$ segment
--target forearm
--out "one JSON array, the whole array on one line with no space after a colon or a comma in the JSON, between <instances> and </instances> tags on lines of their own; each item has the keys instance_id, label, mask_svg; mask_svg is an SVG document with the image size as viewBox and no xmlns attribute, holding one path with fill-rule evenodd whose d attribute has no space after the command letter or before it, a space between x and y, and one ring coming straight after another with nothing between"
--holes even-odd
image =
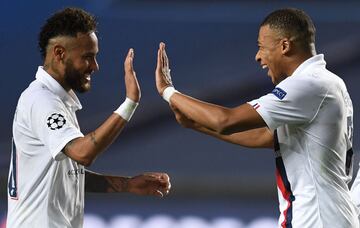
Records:
<instances>
[{"instance_id":1,"label":"forearm","mask_svg":"<svg viewBox=\"0 0 360 228\"><path fill-rule=\"evenodd\" d=\"M253 148L273 148L273 136L269 130L269 129L265 127L263 128L254 129L236 133L228 135L223 135L209 129L205 128L206 127L197 126L195 130L217 138L222 140L228 142L246 147Z\"/></svg>"},{"instance_id":2,"label":"forearm","mask_svg":"<svg viewBox=\"0 0 360 228\"><path fill-rule=\"evenodd\" d=\"M266 124L256 111L248 104L244 104L239 106L235 108L227 108L220 106L204 102L182 94L174 93L171 97L170 101L172 106L173 106L190 119L210 130L218 133L223 135L235 133L263 127L266 127Z\"/></svg>"},{"instance_id":3,"label":"forearm","mask_svg":"<svg viewBox=\"0 0 360 228\"><path fill-rule=\"evenodd\" d=\"M85 190L88 192L128 192L133 194L144 195L153 195L162 197L168 194L171 187L169 176L165 173L151 172L138 175L133 177L111 176L99 174L86 170L85 185Z\"/></svg>"},{"instance_id":4,"label":"forearm","mask_svg":"<svg viewBox=\"0 0 360 228\"><path fill-rule=\"evenodd\" d=\"M94 131L80 138L77 138L68 143L64 149L64 151L69 157L78 162L86 166L88 166L95 160L97 156L105 150L118 136L124 127L127 122L117 114L112 114L103 124Z\"/></svg>"},{"instance_id":5,"label":"forearm","mask_svg":"<svg viewBox=\"0 0 360 228\"><path fill-rule=\"evenodd\" d=\"M127 190L127 185L129 178L130 177L112 176L102 175L86 170L85 173L85 191L88 192L101 192L105 193L114 192L126 192Z\"/></svg>"},{"instance_id":6,"label":"forearm","mask_svg":"<svg viewBox=\"0 0 360 228\"><path fill-rule=\"evenodd\" d=\"M173 106L190 119L194 121L200 125L217 132L218 125L220 125L221 117L225 116L226 108L221 107L216 105L204 102L191 97L184 94L174 93L170 99L171 105Z\"/></svg>"}]
</instances>

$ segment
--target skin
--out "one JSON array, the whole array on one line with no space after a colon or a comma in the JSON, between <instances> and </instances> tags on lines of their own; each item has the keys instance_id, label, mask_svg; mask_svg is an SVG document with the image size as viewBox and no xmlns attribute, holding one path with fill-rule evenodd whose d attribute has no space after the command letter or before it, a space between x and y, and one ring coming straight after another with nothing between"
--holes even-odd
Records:
<instances>
[{"instance_id":1,"label":"skin","mask_svg":"<svg viewBox=\"0 0 360 228\"><path fill-rule=\"evenodd\" d=\"M204 102L181 93L176 93L170 97L170 105L175 115L176 119L182 126L196 130L228 142L248 147L263 148L273 148L273 135L262 118L252 106L246 103L234 108L228 108L217 105ZM290 37L283 37L276 31L266 25L259 28L258 44L259 49L255 57L256 61L263 67L268 68L268 75L274 84L276 85L293 73L300 64L315 54L315 49L313 44L309 44L310 48L305 50L299 47L295 41ZM156 72L155 70L156 84L158 92L161 96L166 87L172 86L169 70L169 61L165 49L165 43L160 43L158 51Z\"/></svg>"},{"instance_id":2,"label":"skin","mask_svg":"<svg viewBox=\"0 0 360 228\"><path fill-rule=\"evenodd\" d=\"M91 75L100 68L96 60L96 56L98 52L98 39L94 31L87 33L78 33L76 37L59 36L51 39L48 46L44 64L44 70L48 73L67 91L73 90L79 92L85 92L91 89ZM169 177L166 173L146 173L133 177L109 176L94 173L86 170L86 190L98 192L130 192L142 195L150 195L163 196L169 193L171 187ZM98 155L102 153L119 135L127 122L119 115L114 113L110 116L96 129L83 137L77 138L71 141L64 147L63 152L73 160L85 166L91 165ZM126 96L135 102L139 102L141 95L140 89L133 66L134 53L134 49L129 49L124 62Z\"/></svg>"},{"instance_id":3,"label":"skin","mask_svg":"<svg viewBox=\"0 0 360 228\"><path fill-rule=\"evenodd\" d=\"M78 92L86 92L91 88L89 77L96 71L100 69L96 60L96 56L98 52L98 40L95 33L92 32L87 34L78 33L77 37L57 37L50 40L47 50L48 52L46 56L44 66L45 70L59 82L66 91L73 89Z\"/></svg>"},{"instance_id":4,"label":"skin","mask_svg":"<svg viewBox=\"0 0 360 228\"><path fill-rule=\"evenodd\" d=\"M106 192L110 193L117 192L129 192L134 193L140 195L153 195L157 196L162 197L168 194L171 187L170 182L169 175L162 173L158 173L152 172L146 173L132 177L107 176L95 173L87 170L85 173L86 176L85 181L85 190L88 192Z\"/></svg>"},{"instance_id":5,"label":"skin","mask_svg":"<svg viewBox=\"0 0 360 228\"><path fill-rule=\"evenodd\" d=\"M316 54L315 49L313 44L309 45L311 49L310 51L302 50L296 42L292 41L293 39L290 37L285 37L281 36L278 32L270 28L268 24L264 26L260 27L258 39L258 52L256 53L255 60L263 67L265 66L268 70L268 75L271 79L274 85L278 84L283 80L292 74L299 65L306 60Z\"/></svg>"}]
</instances>

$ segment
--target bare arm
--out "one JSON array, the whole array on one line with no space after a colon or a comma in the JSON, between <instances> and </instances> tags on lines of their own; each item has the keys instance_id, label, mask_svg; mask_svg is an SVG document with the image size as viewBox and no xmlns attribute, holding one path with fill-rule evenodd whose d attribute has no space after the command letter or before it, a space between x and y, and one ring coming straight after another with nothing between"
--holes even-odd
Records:
<instances>
[{"instance_id":1,"label":"bare arm","mask_svg":"<svg viewBox=\"0 0 360 228\"><path fill-rule=\"evenodd\" d=\"M95 160L97 156L107 148L117 137L125 126L126 121L116 114L112 114L103 124L94 131L80 138L77 138L71 141L65 146L64 151L67 156L85 166L89 166Z\"/></svg>"},{"instance_id":2,"label":"bare arm","mask_svg":"<svg viewBox=\"0 0 360 228\"><path fill-rule=\"evenodd\" d=\"M236 133L249 130L258 128L267 127L266 123L263 120L260 115L256 112L252 106L248 104L244 104L234 108L227 108L220 106L204 102L179 93L175 93L171 98L171 104L173 105L188 117L203 126L213 131L223 135Z\"/></svg>"},{"instance_id":3,"label":"bare arm","mask_svg":"<svg viewBox=\"0 0 360 228\"><path fill-rule=\"evenodd\" d=\"M188 118L208 129L222 135L227 134L231 134L258 128L262 128L267 126L261 116L256 112L252 106L248 104L244 104L234 108L227 108L201 101L180 93L176 93L171 96L171 104ZM165 44L161 43L158 51L157 66L155 74L156 74L156 85L159 93L161 96L167 87L172 86L171 78L169 68L169 64L165 49Z\"/></svg>"},{"instance_id":4,"label":"bare arm","mask_svg":"<svg viewBox=\"0 0 360 228\"><path fill-rule=\"evenodd\" d=\"M104 175L85 170L85 192L105 192L109 193L114 192L127 192L136 194L141 195L153 195L162 197L168 194L171 187L169 176L165 173L159 173L155 172L151 173L146 173L136 176L132 177L114 176Z\"/></svg>"},{"instance_id":5,"label":"bare arm","mask_svg":"<svg viewBox=\"0 0 360 228\"><path fill-rule=\"evenodd\" d=\"M253 148L268 148L273 149L273 135L269 130L267 127L259 128L231 134L229 135L222 135L218 133L202 127L203 128L195 129L197 130L204 133L215 137L228 142L246 147Z\"/></svg>"},{"instance_id":6,"label":"bare arm","mask_svg":"<svg viewBox=\"0 0 360 228\"><path fill-rule=\"evenodd\" d=\"M94 131L88 134L83 137L77 138L69 142L64 148L65 154L74 160L85 166L89 166L96 158L99 154L105 150L118 136L124 127L127 121L117 114L112 114L103 124ZM130 49L127 55L124 63L125 75L126 96L135 102L139 101L141 96L140 89L133 66L134 51Z\"/></svg>"},{"instance_id":7,"label":"bare arm","mask_svg":"<svg viewBox=\"0 0 360 228\"><path fill-rule=\"evenodd\" d=\"M253 129L236 133L224 135L225 134L220 134L205 127L193 121L188 118L173 106L170 105L175 115L177 122L181 125L187 128L190 128L217 138L228 142L246 147L255 148L273 148L273 135L270 130L266 127Z\"/></svg>"}]
</instances>

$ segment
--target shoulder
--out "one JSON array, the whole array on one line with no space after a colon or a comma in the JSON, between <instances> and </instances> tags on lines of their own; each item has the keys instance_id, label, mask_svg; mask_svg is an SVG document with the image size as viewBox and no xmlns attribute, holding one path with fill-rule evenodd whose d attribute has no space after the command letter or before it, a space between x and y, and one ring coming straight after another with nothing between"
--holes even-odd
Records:
<instances>
[{"instance_id":1,"label":"shoulder","mask_svg":"<svg viewBox=\"0 0 360 228\"><path fill-rule=\"evenodd\" d=\"M28 88L24 90L19 99L16 110L17 115L17 119L21 120L22 118L24 121L31 122L30 119L42 119L47 117L52 112L60 110L61 111L65 109L65 106L60 97L55 94L51 91L45 86L41 83L35 80L30 84Z\"/></svg>"},{"instance_id":2,"label":"shoulder","mask_svg":"<svg viewBox=\"0 0 360 228\"><path fill-rule=\"evenodd\" d=\"M35 80L30 84L28 88L24 90L20 97L19 102L25 105L30 107L34 105L48 105L52 103L57 103L61 102L61 98L48 89L47 87L38 81Z\"/></svg>"},{"instance_id":3,"label":"shoulder","mask_svg":"<svg viewBox=\"0 0 360 228\"><path fill-rule=\"evenodd\" d=\"M283 88L288 90L293 93L300 94L304 96L317 94L318 95L325 95L328 90L328 84L330 83L329 79L329 73L332 73L324 69L313 68L302 72L299 74L291 76L282 81L277 87ZM336 79L331 79L334 80Z\"/></svg>"}]
</instances>

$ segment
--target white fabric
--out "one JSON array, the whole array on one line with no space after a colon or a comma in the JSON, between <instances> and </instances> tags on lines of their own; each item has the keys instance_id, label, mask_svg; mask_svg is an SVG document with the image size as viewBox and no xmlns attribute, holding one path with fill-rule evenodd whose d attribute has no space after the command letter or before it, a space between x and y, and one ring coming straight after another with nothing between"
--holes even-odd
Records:
<instances>
[{"instance_id":1,"label":"white fabric","mask_svg":"<svg viewBox=\"0 0 360 228\"><path fill-rule=\"evenodd\" d=\"M173 94L177 92L178 94L178 91L172 86L168 86L170 87L165 88L163 92L163 96L162 94L163 99L169 103L170 103L170 99Z\"/></svg>"},{"instance_id":2,"label":"white fabric","mask_svg":"<svg viewBox=\"0 0 360 228\"><path fill-rule=\"evenodd\" d=\"M129 122L135 112L136 108L138 107L139 103L133 101L129 98L126 97L125 101L120 105L118 109L113 112L119 115L125 120L128 122Z\"/></svg>"},{"instance_id":3,"label":"white fabric","mask_svg":"<svg viewBox=\"0 0 360 228\"><path fill-rule=\"evenodd\" d=\"M57 81L53 78L39 66L35 79L21 95L17 106L13 124L13 151L9 174L7 227L15 228L22 227L50 228L77 227L82 227L83 221L84 197L84 181L85 175L84 167L70 159L61 151L68 142L83 135L80 131L76 116L75 111L81 109L81 104L73 91L66 92Z\"/></svg>"},{"instance_id":4,"label":"white fabric","mask_svg":"<svg viewBox=\"0 0 360 228\"><path fill-rule=\"evenodd\" d=\"M358 212L351 199L347 184L351 178L351 173L346 173L345 165L347 152L351 149L351 142L353 110L352 103L343 80L327 70L323 55L316 55L301 64L292 75L277 85L273 92L250 102L269 127L277 136L279 149L276 153L278 193L280 205L280 211L279 226L285 227L285 220L295 228L331 227L332 228L359 227L357 216ZM285 191L286 180L289 184L289 191Z\"/></svg>"}]
</instances>

